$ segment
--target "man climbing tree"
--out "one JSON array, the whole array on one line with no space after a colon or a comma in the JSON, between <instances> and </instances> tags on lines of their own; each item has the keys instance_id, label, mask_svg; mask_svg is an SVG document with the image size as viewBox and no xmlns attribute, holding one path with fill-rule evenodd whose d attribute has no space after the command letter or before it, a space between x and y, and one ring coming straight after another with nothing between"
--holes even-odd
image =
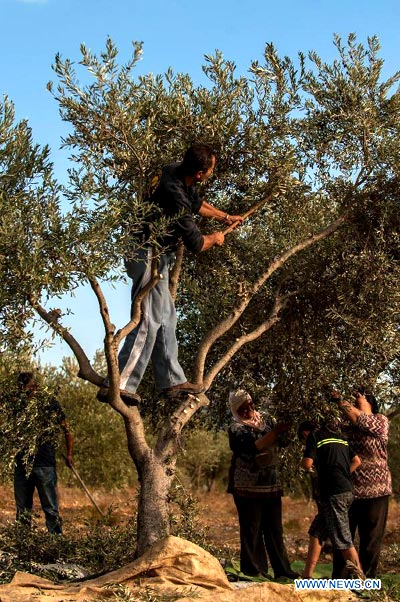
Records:
<instances>
[{"instance_id":1,"label":"man climbing tree","mask_svg":"<svg viewBox=\"0 0 400 602\"><path fill-rule=\"evenodd\" d=\"M136 252L136 256L126 261L126 268L133 281L131 297L132 301L132 315L135 300L140 291L150 281L153 259L160 278L143 300L141 308L142 312L140 322L127 336L119 355L120 383L120 397L128 405L134 405L139 402L140 398L136 391L151 358L154 374L157 385L167 397L176 397L199 393L204 390L202 383L195 384L188 382L178 359L178 346L176 338L176 315L175 306L169 288L169 273L173 264L178 243L181 238L187 248L194 253L205 251L215 245L220 246L224 243L224 235L221 230L203 236L192 218L194 213L230 225L243 221L241 216L232 215L219 210L201 198L196 188L196 184L207 181L212 174L216 163L216 152L208 145L203 143L194 143L185 153L182 163L167 165L164 169L159 183L150 200L155 206L160 208L165 217L175 219L172 232L157 242L165 250L160 254L156 253L154 247L148 246ZM108 401L109 391L107 384L100 389L97 398L100 402ZM150 224L142 234L143 242L148 242Z\"/></svg>"}]
</instances>

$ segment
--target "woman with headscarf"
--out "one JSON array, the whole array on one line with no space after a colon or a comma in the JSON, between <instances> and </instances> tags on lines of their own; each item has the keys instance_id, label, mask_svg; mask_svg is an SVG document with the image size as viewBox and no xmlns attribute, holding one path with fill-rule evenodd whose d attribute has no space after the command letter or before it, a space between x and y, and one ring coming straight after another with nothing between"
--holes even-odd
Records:
<instances>
[{"instance_id":1,"label":"woman with headscarf","mask_svg":"<svg viewBox=\"0 0 400 602\"><path fill-rule=\"evenodd\" d=\"M292 571L283 539L282 514L282 488L279 477L277 446L279 435L290 428L285 423L273 427L266 422L259 412L255 410L251 396L243 390L230 393L229 402L233 420L228 430L230 447L233 453L229 476L228 492L232 493L238 514L240 530L240 566L243 573L253 576L266 576L268 568L267 553L276 579L285 577L293 579L300 575Z\"/></svg>"},{"instance_id":2,"label":"woman with headscarf","mask_svg":"<svg viewBox=\"0 0 400 602\"><path fill-rule=\"evenodd\" d=\"M354 405L346 401L339 402L340 407L350 424L345 431L352 448L362 461L360 468L352 474L352 478L354 490L354 500L349 511L349 517L350 527L353 538L357 529L359 536L359 557L363 571L367 577L376 577L382 542L386 525L389 505L389 498L392 492L391 476L387 460L387 448L389 429L389 421L387 417L380 413L377 401L373 394L363 387L358 387L354 392L355 401ZM341 559L335 555L333 566L333 577L339 577L342 565Z\"/></svg>"}]
</instances>

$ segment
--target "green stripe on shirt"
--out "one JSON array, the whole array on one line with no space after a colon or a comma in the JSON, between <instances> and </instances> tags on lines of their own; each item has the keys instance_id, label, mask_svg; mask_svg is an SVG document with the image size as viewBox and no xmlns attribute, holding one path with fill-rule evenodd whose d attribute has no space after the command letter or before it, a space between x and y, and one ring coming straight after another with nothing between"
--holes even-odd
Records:
<instances>
[{"instance_id":1,"label":"green stripe on shirt","mask_svg":"<svg viewBox=\"0 0 400 602\"><path fill-rule=\"evenodd\" d=\"M344 440L337 438L329 438L321 440L317 444L317 448L319 448L323 446L331 443L336 443L348 446L348 442L345 440Z\"/></svg>"}]
</instances>

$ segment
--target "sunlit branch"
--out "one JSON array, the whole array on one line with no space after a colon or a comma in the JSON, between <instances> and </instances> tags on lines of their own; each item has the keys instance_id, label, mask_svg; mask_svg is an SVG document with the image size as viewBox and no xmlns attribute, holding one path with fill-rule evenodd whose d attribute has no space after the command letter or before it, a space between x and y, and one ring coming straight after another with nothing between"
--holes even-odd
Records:
<instances>
[{"instance_id":1,"label":"sunlit branch","mask_svg":"<svg viewBox=\"0 0 400 602\"><path fill-rule=\"evenodd\" d=\"M208 406L208 401L206 395L189 395L185 400L165 421L158 438L155 448L155 452L159 458L165 458L174 453L176 453L180 434L183 428L190 420L200 407Z\"/></svg>"},{"instance_id":2,"label":"sunlit branch","mask_svg":"<svg viewBox=\"0 0 400 602\"><path fill-rule=\"evenodd\" d=\"M176 259L173 267L170 274L169 281L169 288L172 299L175 301L176 297L180 274L182 267L183 263L184 251L184 246L182 242L179 243L176 253Z\"/></svg>"},{"instance_id":3,"label":"sunlit branch","mask_svg":"<svg viewBox=\"0 0 400 602\"><path fill-rule=\"evenodd\" d=\"M254 296L271 276L276 271L284 265L291 257L324 239L334 232L348 220L348 211L339 217L326 228L320 232L309 237L296 245L271 262L268 268L246 292L241 301L233 310L229 317L223 320L207 333L201 342L198 351L195 362L194 375L194 381L199 382L203 381L204 367L207 355L213 344L227 332L228 332L241 316Z\"/></svg>"},{"instance_id":4,"label":"sunlit branch","mask_svg":"<svg viewBox=\"0 0 400 602\"><path fill-rule=\"evenodd\" d=\"M29 302L34 309L47 324L69 345L77 360L79 367L79 371L78 376L83 379L95 385L100 386L104 379L93 369L89 360L86 354L76 339L68 330L59 323L60 312L56 310L48 311L37 301L33 295L29 295L28 298Z\"/></svg>"},{"instance_id":5,"label":"sunlit branch","mask_svg":"<svg viewBox=\"0 0 400 602\"><path fill-rule=\"evenodd\" d=\"M275 325L280 319L280 313L286 306L290 298L296 294L296 292L292 292L284 295L277 294L273 307L267 320L263 322L255 329L237 338L233 344L215 364L209 371L203 379L203 383L207 391L210 388L213 381L218 374L226 365L238 351L243 346L257 339Z\"/></svg>"}]
</instances>

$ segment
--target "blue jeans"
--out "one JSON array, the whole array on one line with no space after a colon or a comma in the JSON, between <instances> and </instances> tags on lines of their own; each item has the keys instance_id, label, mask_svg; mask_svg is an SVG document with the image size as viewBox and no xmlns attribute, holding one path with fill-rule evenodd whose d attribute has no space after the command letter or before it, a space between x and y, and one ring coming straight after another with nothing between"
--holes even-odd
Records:
<instances>
[{"instance_id":1,"label":"blue jeans","mask_svg":"<svg viewBox=\"0 0 400 602\"><path fill-rule=\"evenodd\" d=\"M174 253L166 253L159 257L158 272L163 276L142 301L142 313L140 323L127 336L119 354L120 388L130 391L135 392L143 376L149 362L151 360L157 386L162 389L183 383L187 380L178 360L178 346L176 336L176 328L177 320L174 302L169 291L169 270L174 260ZM137 252L137 260L125 262L128 274L133 281L131 294L132 306L138 293L150 281L152 254L151 248Z\"/></svg>"},{"instance_id":2,"label":"blue jeans","mask_svg":"<svg viewBox=\"0 0 400 602\"><path fill-rule=\"evenodd\" d=\"M59 514L57 488L57 479L56 468L51 466L45 467L34 467L27 478L24 468L17 465L14 474L14 492L17 511L16 519L26 525L30 525L33 505L33 498L35 487L37 490L42 508L45 515L47 528L50 533L58 534L62 534L62 522Z\"/></svg>"}]
</instances>

